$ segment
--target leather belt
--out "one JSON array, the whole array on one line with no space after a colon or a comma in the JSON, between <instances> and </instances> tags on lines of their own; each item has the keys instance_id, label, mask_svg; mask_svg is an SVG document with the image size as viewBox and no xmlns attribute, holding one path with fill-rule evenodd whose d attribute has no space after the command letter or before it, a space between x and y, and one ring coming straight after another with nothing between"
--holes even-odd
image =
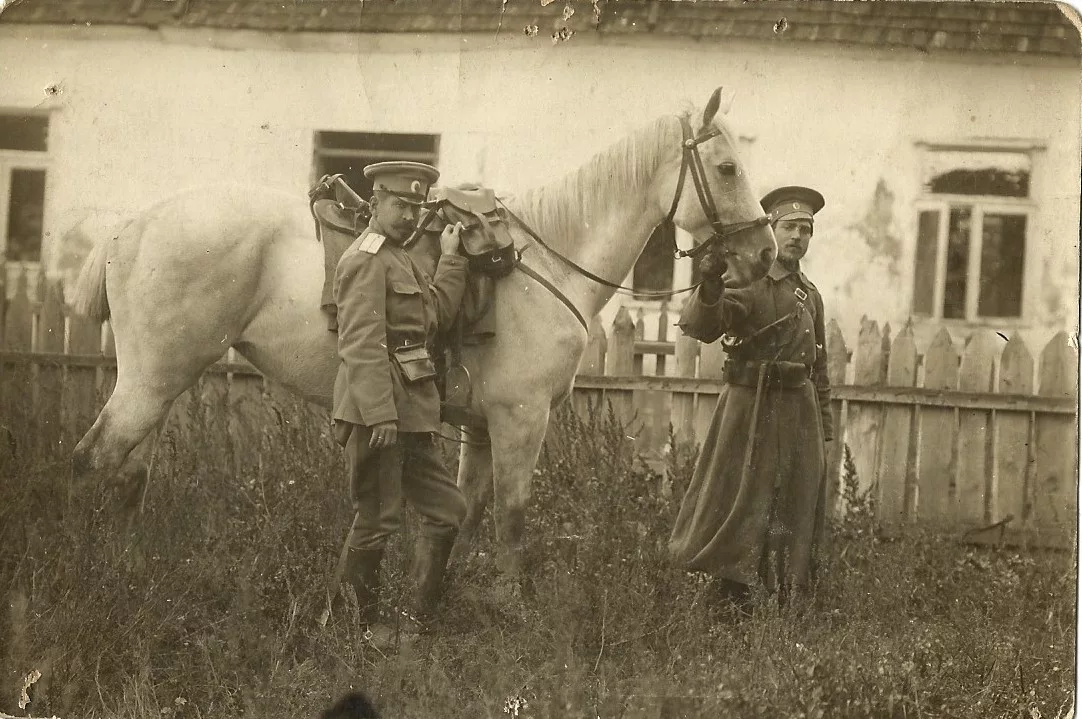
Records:
<instances>
[{"instance_id":1,"label":"leather belt","mask_svg":"<svg viewBox=\"0 0 1082 719\"><path fill-rule=\"evenodd\" d=\"M418 335L387 333L387 346L389 351L397 350L402 348L424 346L431 351L432 347L425 336Z\"/></svg>"},{"instance_id":2,"label":"leather belt","mask_svg":"<svg viewBox=\"0 0 1082 719\"><path fill-rule=\"evenodd\" d=\"M765 365L764 388L798 388L804 385L811 373L811 368L807 365L800 363L779 361L773 362L763 362L741 361L728 359L724 368L724 378L727 384L751 387L758 387L760 368Z\"/></svg>"}]
</instances>

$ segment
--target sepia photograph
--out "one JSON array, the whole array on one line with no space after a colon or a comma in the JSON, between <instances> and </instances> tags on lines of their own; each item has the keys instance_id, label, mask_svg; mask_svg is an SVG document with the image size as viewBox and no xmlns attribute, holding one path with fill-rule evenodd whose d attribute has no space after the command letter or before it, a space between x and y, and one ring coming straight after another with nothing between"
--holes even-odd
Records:
<instances>
[{"instance_id":1,"label":"sepia photograph","mask_svg":"<svg viewBox=\"0 0 1082 719\"><path fill-rule=\"evenodd\" d=\"M760 719L1074 719L1078 716L1079 328L1082 171L1082 12L1051 0L0 0L0 719L318 719L405 718Z\"/></svg>"}]
</instances>

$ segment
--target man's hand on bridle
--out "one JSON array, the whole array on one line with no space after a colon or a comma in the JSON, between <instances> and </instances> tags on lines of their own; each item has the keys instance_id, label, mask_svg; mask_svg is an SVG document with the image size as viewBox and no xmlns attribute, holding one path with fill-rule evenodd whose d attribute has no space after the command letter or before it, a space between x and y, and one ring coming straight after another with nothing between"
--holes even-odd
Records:
<instances>
[{"instance_id":1,"label":"man's hand on bridle","mask_svg":"<svg viewBox=\"0 0 1082 719\"><path fill-rule=\"evenodd\" d=\"M721 256L713 252L709 252L701 258L699 265L699 271L702 278L702 285L701 289L705 300L712 302L716 301L723 295L725 288L722 276L727 268L727 264Z\"/></svg>"}]
</instances>

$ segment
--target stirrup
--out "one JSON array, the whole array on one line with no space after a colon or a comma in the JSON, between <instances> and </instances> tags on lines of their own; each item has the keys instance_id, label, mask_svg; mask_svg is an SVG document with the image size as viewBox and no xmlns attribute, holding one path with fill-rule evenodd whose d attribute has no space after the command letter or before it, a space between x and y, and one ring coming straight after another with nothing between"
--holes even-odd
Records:
<instances>
[{"instance_id":1,"label":"stirrup","mask_svg":"<svg viewBox=\"0 0 1082 719\"><path fill-rule=\"evenodd\" d=\"M483 415L471 409L472 399L472 382L468 369L460 363L447 369L445 373L445 396L441 404L441 420L448 424L481 432L487 431L487 420Z\"/></svg>"}]
</instances>

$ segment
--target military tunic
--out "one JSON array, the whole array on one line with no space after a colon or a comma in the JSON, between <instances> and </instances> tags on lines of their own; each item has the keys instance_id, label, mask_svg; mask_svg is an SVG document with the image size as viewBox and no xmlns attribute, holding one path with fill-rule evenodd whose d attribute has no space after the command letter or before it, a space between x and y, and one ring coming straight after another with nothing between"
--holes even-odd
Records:
<instances>
[{"instance_id":1,"label":"military tunic","mask_svg":"<svg viewBox=\"0 0 1082 719\"><path fill-rule=\"evenodd\" d=\"M824 442L832 439L829 381L827 377L822 297L801 271L789 272L776 263L766 277L743 289L726 291L719 300L709 303L698 289L685 304L679 324L685 334L710 344L725 335L732 340L726 364L726 379L670 539L670 554L683 567L749 585L758 578L771 591L781 579L788 585L806 585L811 575L814 544L821 529L825 472Z\"/></svg>"},{"instance_id":2,"label":"military tunic","mask_svg":"<svg viewBox=\"0 0 1082 719\"><path fill-rule=\"evenodd\" d=\"M467 277L467 259L457 255L441 255L432 279L418 267L408 253L369 228L344 252L337 266L333 283L337 312L339 365L332 408L336 440L345 447L350 461L351 496L356 513L348 544L357 550L381 546L399 524L402 499L408 499L420 514L421 532L436 537L453 535L465 514L465 501L442 461L435 434L440 428L440 400L434 376L410 382L394 356L396 351L409 346L432 347L438 330L453 322L462 299ZM368 447L373 425L397 421L398 443L393 447L376 450Z\"/></svg>"}]
</instances>

